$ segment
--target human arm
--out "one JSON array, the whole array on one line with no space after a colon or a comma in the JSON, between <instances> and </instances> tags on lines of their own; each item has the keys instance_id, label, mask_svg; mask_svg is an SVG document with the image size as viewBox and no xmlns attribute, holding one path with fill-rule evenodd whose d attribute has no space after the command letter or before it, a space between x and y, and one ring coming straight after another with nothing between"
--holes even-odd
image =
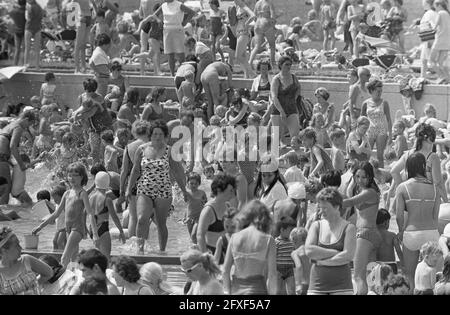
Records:
<instances>
[{"instance_id":1,"label":"human arm","mask_svg":"<svg viewBox=\"0 0 450 315\"><path fill-rule=\"evenodd\" d=\"M120 240L121 240L124 245L126 241L126 240L122 226L121 222L120 221L114 208L112 200L109 198L107 198L106 201L106 205L108 209L109 214L120 233Z\"/></svg>"},{"instance_id":2,"label":"human arm","mask_svg":"<svg viewBox=\"0 0 450 315\"><path fill-rule=\"evenodd\" d=\"M354 110L356 106L356 102L359 94L359 90L356 85L354 85L350 87L349 94L349 111L350 123L351 125L354 119L356 120L356 117L352 117L354 116Z\"/></svg>"},{"instance_id":3,"label":"human arm","mask_svg":"<svg viewBox=\"0 0 450 315\"><path fill-rule=\"evenodd\" d=\"M278 290L278 276L276 260L276 247L274 239L271 236L268 244L267 261L267 286L268 294L271 295L276 295Z\"/></svg>"},{"instance_id":4,"label":"human arm","mask_svg":"<svg viewBox=\"0 0 450 315\"><path fill-rule=\"evenodd\" d=\"M214 260L215 260L218 265L222 254L222 250L223 244L222 237L220 237L217 242L216 244L216 248L214 256Z\"/></svg>"},{"instance_id":5,"label":"human arm","mask_svg":"<svg viewBox=\"0 0 450 315\"><path fill-rule=\"evenodd\" d=\"M11 138L10 143L10 150L11 154L17 162L23 172L26 170L26 166L21 157L20 158L19 148L20 140L22 136L23 132L23 130L20 126L19 128L14 128Z\"/></svg>"},{"instance_id":6,"label":"human arm","mask_svg":"<svg viewBox=\"0 0 450 315\"><path fill-rule=\"evenodd\" d=\"M435 185L439 192L444 203L448 203L448 199L447 194L445 188L445 183L442 176L441 168L440 164L440 160L437 154L433 154L428 158L431 159L432 175L432 180L434 185Z\"/></svg>"},{"instance_id":7,"label":"human arm","mask_svg":"<svg viewBox=\"0 0 450 315\"><path fill-rule=\"evenodd\" d=\"M401 242L396 234L395 236L394 234L393 238L393 242L394 248L399 259L401 267L402 266L404 266L404 261L403 252L401 246Z\"/></svg>"},{"instance_id":8,"label":"human arm","mask_svg":"<svg viewBox=\"0 0 450 315\"><path fill-rule=\"evenodd\" d=\"M279 82L281 81L277 78L279 78L279 75L276 75L273 79L271 85L271 93L273 105L279 111L281 116L283 120L286 118L286 114L278 98Z\"/></svg>"},{"instance_id":9,"label":"human arm","mask_svg":"<svg viewBox=\"0 0 450 315\"><path fill-rule=\"evenodd\" d=\"M128 146L126 146L125 149L123 156L122 166L120 176L120 193L121 197L125 195L125 186L127 178L130 173L130 162L128 154Z\"/></svg>"},{"instance_id":10,"label":"human arm","mask_svg":"<svg viewBox=\"0 0 450 315\"><path fill-rule=\"evenodd\" d=\"M180 103L182 106L182 103L184 95L183 88L183 84L181 84L179 89L175 92L177 92L177 96Z\"/></svg>"},{"instance_id":11,"label":"human arm","mask_svg":"<svg viewBox=\"0 0 450 315\"><path fill-rule=\"evenodd\" d=\"M347 9L347 15L349 20L353 22L354 21L359 19L360 17L361 16L357 14L353 6L354 5L350 5Z\"/></svg>"},{"instance_id":12,"label":"human arm","mask_svg":"<svg viewBox=\"0 0 450 315\"><path fill-rule=\"evenodd\" d=\"M183 166L182 166L180 162L173 160L172 155L173 154L169 154L169 160L170 170L177 183L183 194L186 194L186 179ZM170 148L169 151L171 151Z\"/></svg>"},{"instance_id":13,"label":"human arm","mask_svg":"<svg viewBox=\"0 0 450 315\"><path fill-rule=\"evenodd\" d=\"M232 294L231 289L231 269L234 264L234 259L233 254L231 248L233 240L233 236L232 236L229 242L224 261L223 269L224 268L222 276L223 280L223 285L225 293L226 294ZM217 248L216 251L217 253Z\"/></svg>"},{"instance_id":14,"label":"human arm","mask_svg":"<svg viewBox=\"0 0 450 315\"><path fill-rule=\"evenodd\" d=\"M241 121L241 120L247 112L249 107L248 104L244 103L242 104L242 108L239 112L237 116L233 117L232 118L228 117L228 121L230 125L235 125L239 122Z\"/></svg>"},{"instance_id":15,"label":"human arm","mask_svg":"<svg viewBox=\"0 0 450 315\"><path fill-rule=\"evenodd\" d=\"M388 102L386 101L384 101L384 112L387 120L388 126L388 142L390 142L392 138L392 121L390 111L390 107Z\"/></svg>"},{"instance_id":16,"label":"human arm","mask_svg":"<svg viewBox=\"0 0 450 315\"><path fill-rule=\"evenodd\" d=\"M99 240L98 231L96 227L96 222L94 212L90 202L89 197L86 191L84 190L83 189L80 196L83 202L86 214L90 215L90 223L93 236L93 239L94 243L98 241Z\"/></svg>"},{"instance_id":17,"label":"human arm","mask_svg":"<svg viewBox=\"0 0 450 315\"><path fill-rule=\"evenodd\" d=\"M397 188L397 189L395 197L396 211L396 220L398 228L398 236L400 241L403 241L403 234L405 227L405 218L404 213L406 209L406 205L405 200L403 194L403 185L402 185Z\"/></svg>"},{"instance_id":18,"label":"human arm","mask_svg":"<svg viewBox=\"0 0 450 315\"><path fill-rule=\"evenodd\" d=\"M119 9L112 3L108 0L107 0L103 2L105 3L104 4L107 9L115 13L116 14L120 13L119 12Z\"/></svg>"},{"instance_id":19,"label":"human arm","mask_svg":"<svg viewBox=\"0 0 450 315\"><path fill-rule=\"evenodd\" d=\"M444 259L447 255L449 255L449 248L447 244L448 244L448 237L441 235L438 242L443 254Z\"/></svg>"},{"instance_id":20,"label":"human arm","mask_svg":"<svg viewBox=\"0 0 450 315\"><path fill-rule=\"evenodd\" d=\"M54 272L53 271L51 267L44 262L30 255L24 255L23 257L28 260L30 266L32 271L35 273L39 274L40 276L39 282L44 282L53 277Z\"/></svg>"},{"instance_id":21,"label":"human arm","mask_svg":"<svg viewBox=\"0 0 450 315\"><path fill-rule=\"evenodd\" d=\"M209 205L202 210L202 211L200 215L199 221L197 229L197 243L199 247L201 252L207 252L206 235L207 229L210 224L214 222L215 219L213 214L212 213L212 209Z\"/></svg>"},{"instance_id":22,"label":"human arm","mask_svg":"<svg viewBox=\"0 0 450 315\"><path fill-rule=\"evenodd\" d=\"M133 187L135 186L138 179L141 173L141 163L143 151L142 147L139 147L136 151L134 158L133 167L130 174L128 184L126 195L127 196L131 196Z\"/></svg>"},{"instance_id":23,"label":"human arm","mask_svg":"<svg viewBox=\"0 0 450 315\"><path fill-rule=\"evenodd\" d=\"M184 21L183 26L185 26L186 25L188 21L192 20L192 19L196 14L196 12L190 8L183 4L181 4L180 8L185 14L185 16L183 20Z\"/></svg>"},{"instance_id":24,"label":"human arm","mask_svg":"<svg viewBox=\"0 0 450 315\"><path fill-rule=\"evenodd\" d=\"M343 208L347 208L360 205L361 204L377 198L376 192L372 189L365 189L360 193L354 196L347 199L343 200ZM363 211L365 210L360 210Z\"/></svg>"},{"instance_id":25,"label":"human arm","mask_svg":"<svg viewBox=\"0 0 450 315\"><path fill-rule=\"evenodd\" d=\"M361 116L366 116L367 118L367 101L364 101L361 108Z\"/></svg>"},{"instance_id":26,"label":"human arm","mask_svg":"<svg viewBox=\"0 0 450 315\"><path fill-rule=\"evenodd\" d=\"M328 259L321 260L317 262L318 265L329 266L338 266L349 263L353 260L355 254L356 248L356 227L352 224L348 224L347 228L346 226L344 245L344 249L336 255Z\"/></svg>"},{"instance_id":27,"label":"human arm","mask_svg":"<svg viewBox=\"0 0 450 315\"><path fill-rule=\"evenodd\" d=\"M305 252L308 257L312 260L319 260L328 259L334 256L340 252L334 249L328 249L318 246L319 238L318 240L319 232L319 222L317 221L313 223L308 231L308 235L305 244Z\"/></svg>"},{"instance_id":28,"label":"human arm","mask_svg":"<svg viewBox=\"0 0 450 315\"><path fill-rule=\"evenodd\" d=\"M35 235L38 233L45 227L52 222L54 222L61 214L64 209L65 209L66 197L69 192L65 192L62 198L60 203L57 208L55 212L44 221L37 227L32 230L32 234Z\"/></svg>"},{"instance_id":29,"label":"human arm","mask_svg":"<svg viewBox=\"0 0 450 315\"><path fill-rule=\"evenodd\" d=\"M324 163L320 149L315 146L311 149L312 151L317 160L317 164L315 168L310 172L309 177L311 178L315 176L322 168L324 164Z\"/></svg>"},{"instance_id":30,"label":"human arm","mask_svg":"<svg viewBox=\"0 0 450 315\"><path fill-rule=\"evenodd\" d=\"M238 202L238 206L237 210L241 210L243 207L247 202L247 193L248 185L246 177L244 175L240 175L237 177L236 184L236 191Z\"/></svg>"}]
</instances>

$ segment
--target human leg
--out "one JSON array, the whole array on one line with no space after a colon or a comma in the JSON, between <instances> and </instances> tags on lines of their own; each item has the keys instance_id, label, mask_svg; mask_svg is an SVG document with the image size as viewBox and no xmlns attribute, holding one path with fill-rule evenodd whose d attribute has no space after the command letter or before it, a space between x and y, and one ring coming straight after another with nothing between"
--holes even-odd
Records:
<instances>
[{"instance_id":1,"label":"human leg","mask_svg":"<svg viewBox=\"0 0 450 315\"><path fill-rule=\"evenodd\" d=\"M420 251L416 250L412 251L407 246L403 246L404 268L404 272L409 282L411 291L412 292L414 291L415 283L415 270L416 270L419 258Z\"/></svg>"},{"instance_id":2,"label":"human leg","mask_svg":"<svg viewBox=\"0 0 450 315\"><path fill-rule=\"evenodd\" d=\"M60 231L59 232L59 233L57 241L57 249L59 250L63 250L65 247L67 242L67 238L66 231L64 230Z\"/></svg>"},{"instance_id":3,"label":"human leg","mask_svg":"<svg viewBox=\"0 0 450 315\"><path fill-rule=\"evenodd\" d=\"M295 280L293 276L291 276L285 280L286 288L286 294L289 295L295 295Z\"/></svg>"},{"instance_id":4,"label":"human leg","mask_svg":"<svg viewBox=\"0 0 450 315\"><path fill-rule=\"evenodd\" d=\"M281 116L279 115L271 115L272 133L272 138L274 134L273 128L278 129L279 137L279 139L281 139L284 133L284 124L281 123Z\"/></svg>"},{"instance_id":5,"label":"human leg","mask_svg":"<svg viewBox=\"0 0 450 315\"><path fill-rule=\"evenodd\" d=\"M106 232L100 236L98 244L98 250L108 258L108 260L110 259L111 249L111 237L109 232Z\"/></svg>"},{"instance_id":6,"label":"human leg","mask_svg":"<svg viewBox=\"0 0 450 315\"><path fill-rule=\"evenodd\" d=\"M80 72L80 70L84 70L85 68L85 54L87 32L87 28L85 23L80 23L80 24L76 31L76 35L74 51L75 72Z\"/></svg>"},{"instance_id":7,"label":"human leg","mask_svg":"<svg viewBox=\"0 0 450 315\"><path fill-rule=\"evenodd\" d=\"M160 67L161 53L160 49L161 49L160 41L156 39L152 38L150 39L150 43L152 51L152 58L154 66L155 74L155 75L159 76L163 74L162 73Z\"/></svg>"},{"instance_id":8,"label":"human leg","mask_svg":"<svg viewBox=\"0 0 450 315\"><path fill-rule=\"evenodd\" d=\"M377 160L378 158L380 168L384 168L384 151L386 147L387 139L388 141L388 136L385 134L379 134L376 139L377 155Z\"/></svg>"},{"instance_id":9,"label":"human leg","mask_svg":"<svg viewBox=\"0 0 450 315\"><path fill-rule=\"evenodd\" d=\"M374 249L373 243L365 239L359 237L357 239L355 255L354 262L354 279L356 283L357 291L357 295L366 295L368 291L367 280L367 265L369 261L369 257Z\"/></svg>"},{"instance_id":10,"label":"human leg","mask_svg":"<svg viewBox=\"0 0 450 315\"><path fill-rule=\"evenodd\" d=\"M172 198L163 199L161 198L156 198L155 203L155 221L157 225L158 230L159 238L160 251L165 251L167 243L168 237L168 231L166 222L171 204L172 204Z\"/></svg>"},{"instance_id":11,"label":"human leg","mask_svg":"<svg viewBox=\"0 0 450 315\"><path fill-rule=\"evenodd\" d=\"M19 65L20 56L21 52L21 48L24 40L24 35L16 34L14 36L14 46L15 44L14 51L14 64L15 66Z\"/></svg>"},{"instance_id":12,"label":"human leg","mask_svg":"<svg viewBox=\"0 0 450 315\"><path fill-rule=\"evenodd\" d=\"M27 67L29 66L29 62L31 47L32 33L28 30L26 30L25 33L24 38L25 44L24 63L25 67Z\"/></svg>"},{"instance_id":13,"label":"human leg","mask_svg":"<svg viewBox=\"0 0 450 315\"><path fill-rule=\"evenodd\" d=\"M74 255L78 254L78 252L79 244L83 237L79 232L75 231L69 231L69 236L61 258L61 264L63 267L67 267L71 260L73 259Z\"/></svg>"},{"instance_id":14,"label":"human leg","mask_svg":"<svg viewBox=\"0 0 450 315\"><path fill-rule=\"evenodd\" d=\"M168 53L169 61L169 66L171 74L173 77L175 74L175 61L176 63L175 53L170 53L169 55Z\"/></svg>"},{"instance_id":15,"label":"human leg","mask_svg":"<svg viewBox=\"0 0 450 315\"><path fill-rule=\"evenodd\" d=\"M328 30L324 29L323 32L324 37L323 42L323 50L326 51L328 50L329 34Z\"/></svg>"},{"instance_id":16,"label":"human leg","mask_svg":"<svg viewBox=\"0 0 450 315\"><path fill-rule=\"evenodd\" d=\"M142 194L137 195L136 207L137 215L136 235L139 240L139 251L142 252L144 251L145 240L148 238L150 222L150 219L154 212L154 204L153 200L149 197Z\"/></svg>"},{"instance_id":17,"label":"human leg","mask_svg":"<svg viewBox=\"0 0 450 315\"><path fill-rule=\"evenodd\" d=\"M249 62L250 67L253 68L253 62L256 56L260 50L265 38L263 34L255 34L255 38L254 36L255 42L255 46L251 52Z\"/></svg>"},{"instance_id":18,"label":"human leg","mask_svg":"<svg viewBox=\"0 0 450 315\"><path fill-rule=\"evenodd\" d=\"M270 55L271 61L272 66L276 65L275 55L276 49L276 44L275 46L276 37L275 30L276 29L272 28L266 32L265 36L269 44L270 51Z\"/></svg>"},{"instance_id":19,"label":"human leg","mask_svg":"<svg viewBox=\"0 0 450 315\"><path fill-rule=\"evenodd\" d=\"M249 78L253 78L255 75L248 62L246 54L247 48L249 41L249 36L245 34L240 34L242 35L239 35L237 40L236 55L236 61L240 64L243 69L244 73L244 77L247 79Z\"/></svg>"},{"instance_id":20,"label":"human leg","mask_svg":"<svg viewBox=\"0 0 450 315\"><path fill-rule=\"evenodd\" d=\"M298 135L300 131L299 116L298 114L292 114L288 116L286 122L289 132L291 138L294 136L298 136Z\"/></svg>"},{"instance_id":21,"label":"human leg","mask_svg":"<svg viewBox=\"0 0 450 315\"><path fill-rule=\"evenodd\" d=\"M36 70L39 70L40 68L40 58L41 40L41 31L38 31L34 36L34 43L35 59L35 64Z\"/></svg>"},{"instance_id":22,"label":"human leg","mask_svg":"<svg viewBox=\"0 0 450 315\"><path fill-rule=\"evenodd\" d=\"M147 52L148 50L149 37L148 33L145 32L141 30L140 35L140 52L143 53ZM141 58L140 61L140 74L143 75L145 74L145 58Z\"/></svg>"}]
</instances>

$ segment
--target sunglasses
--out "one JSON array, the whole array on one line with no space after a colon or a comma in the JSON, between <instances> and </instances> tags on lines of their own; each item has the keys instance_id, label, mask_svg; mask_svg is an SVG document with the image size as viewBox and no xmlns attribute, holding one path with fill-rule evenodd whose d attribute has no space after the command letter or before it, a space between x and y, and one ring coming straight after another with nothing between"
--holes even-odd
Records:
<instances>
[{"instance_id":1,"label":"sunglasses","mask_svg":"<svg viewBox=\"0 0 450 315\"><path fill-rule=\"evenodd\" d=\"M182 268L180 268L182 272L186 273L186 274L190 273L196 268L203 263L200 262L196 264L190 268L186 269Z\"/></svg>"}]
</instances>

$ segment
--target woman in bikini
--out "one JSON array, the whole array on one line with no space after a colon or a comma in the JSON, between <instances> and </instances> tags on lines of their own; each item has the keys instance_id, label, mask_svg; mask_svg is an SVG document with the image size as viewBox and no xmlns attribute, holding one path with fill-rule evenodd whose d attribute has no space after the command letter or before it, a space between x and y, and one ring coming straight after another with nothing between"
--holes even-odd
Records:
<instances>
[{"instance_id":1,"label":"woman in bikini","mask_svg":"<svg viewBox=\"0 0 450 315\"><path fill-rule=\"evenodd\" d=\"M255 34L256 44L254 48L251 53L249 61L251 67L255 58L258 53L261 49L262 44L264 43L264 39L267 39L270 49L270 56L272 65L276 64L275 63L275 42L276 38L275 33L276 31L275 26L276 22L275 17L275 7L271 0L259 0L255 6L255 14L257 18L254 29Z\"/></svg>"},{"instance_id":2,"label":"woman in bikini","mask_svg":"<svg viewBox=\"0 0 450 315\"><path fill-rule=\"evenodd\" d=\"M348 199L343 200L343 208L355 207L357 214L357 234L356 249L354 261L354 278L356 283L357 295L366 295L368 291L366 270L368 262L376 260L376 249L380 246L382 239L377 228L376 221L380 200L380 192L378 187L375 182L374 175L374 171L372 165L368 162L364 162L354 171L354 178L347 191Z\"/></svg>"},{"instance_id":3,"label":"woman in bikini","mask_svg":"<svg viewBox=\"0 0 450 315\"><path fill-rule=\"evenodd\" d=\"M137 215L136 204L137 199L136 196L137 191L135 186L133 187L132 192L127 201L125 197L127 181L130 175L133 165L135 153L140 146L149 141L148 132L150 128L150 124L146 121L138 121L133 124L132 132L136 140L126 146L124 152L121 172L120 177L120 196L117 204L121 204L126 201L128 204L129 218L128 231L128 235L130 238L136 235Z\"/></svg>"},{"instance_id":4,"label":"woman in bikini","mask_svg":"<svg viewBox=\"0 0 450 315\"><path fill-rule=\"evenodd\" d=\"M249 63L247 57L247 48L249 43L251 39L250 28L249 24L255 19L255 15L253 11L249 8L243 0L234 0L237 7L237 18L236 33L237 41L235 61L239 63L242 68L244 72L244 78L248 79L254 77L255 75L250 64Z\"/></svg>"},{"instance_id":5,"label":"woman in bikini","mask_svg":"<svg viewBox=\"0 0 450 315\"><path fill-rule=\"evenodd\" d=\"M236 197L236 182L235 177L228 175L217 175L214 179L211 185L211 189L213 197L211 200L206 203L200 215L197 231L197 243L199 246L201 251L205 253L209 250L213 254L215 253L216 245L219 238L226 233L223 224L223 218L226 212L228 202Z\"/></svg>"},{"instance_id":6,"label":"woman in bikini","mask_svg":"<svg viewBox=\"0 0 450 315\"><path fill-rule=\"evenodd\" d=\"M133 166L128 185L127 196L132 196L134 187L137 183L137 213L138 217L136 233L138 240L138 245L140 254L144 252L145 241L148 236L150 223L150 219L154 214L158 230L160 251L164 252L166 248L168 237L168 232L166 222L170 208L172 204L172 187L171 174L184 194L187 195L184 170L180 163L173 160L172 156L171 147L167 145L169 133L167 125L164 121L157 120L150 127L149 134L150 142L142 145L136 150Z\"/></svg>"},{"instance_id":7,"label":"woman in bikini","mask_svg":"<svg viewBox=\"0 0 450 315\"><path fill-rule=\"evenodd\" d=\"M438 217L441 200L440 192L426 176L427 162L425 156L419 152L410 154L406 162L406 168L408 176L408 180L399 185L396 192L396 218L399 229L399 237L403 242L403 251L406 277L407 276L411 285L411 290L414 290L415 271L418 263L420 250L422 245L429 241L439 242L438 221Z\"/></svg>"}]
</instances>

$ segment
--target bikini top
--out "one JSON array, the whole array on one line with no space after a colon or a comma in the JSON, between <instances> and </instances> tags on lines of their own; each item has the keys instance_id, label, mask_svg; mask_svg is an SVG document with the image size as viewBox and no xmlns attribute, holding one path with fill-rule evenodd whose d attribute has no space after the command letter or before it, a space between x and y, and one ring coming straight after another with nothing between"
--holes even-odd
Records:
<instances>
[{"instance_id":1,"label":"bikini top","mask_svg":"<svg viewBox=\"0 0 450 315\"><path fill-rule=\"evenodd\" d=\"M410 203L411 202L420 202L424 209L425 207L426 206L422 204L425 202L429 202L433 204L435 203L437 194L436 188L435 184L434 186L431 182L423 182L423 184L428 184L433 186L434 193L434 197L432 199L420 198L422 199L416 198L412 198L409 191L408 186L409 185L405 183L405 185L404 185L409 199L404 201L407 203L406 204Z\"/></svg>"},{"instance_id":2,"label":"bikini top","mask_svg":"<svg viewBox=\"0 0 450 315\"><path fill-rule=\"evenodd\" d=\"M225 228L224 230L223 220L219 220L215 209L211 204L208 204L208 205L213 211L215 218L215 219L214 223L210 224L207 231L211 232L218 233L224 232Z\"/></svg>"},{"instance_id":3,"label":"bikini top","mask_svg":"<svg viewBox=\"0 0 450 315\"><path fill-rule=\"evenodd\" d=\"M363 211L369 208L374 206L378 206L380 201L380 197L378 193L377 192L377 197L375 201L369 201L362 203L357 207L359 211Z\"/></svg>"},{"instance_id":4,"label":"bikini top","mask_svg":"<svg viewBox=\"0 0 450 315\"><path fill-rule=\"evenodd\" d=\"M237 245L235 241L237 234L233 234L230 240L230 244L233 256L235 262L236 268L242 271L247 270L254 270L257 264L265 263L267 260L267 256L269 249L269 244L271 239L271 235L262 235L267 238L267 242L262 244L266 246L261 246L260 250L250 252L246 251L238 251L236 248ZM256 230L250 232L260 232ZM250 227L245 230L254 228Z\"/></svg>"},{"instance_id":5,"label":"bikini top","mask_svg":"<svg viewBox=\"0 0 450 315\"><path fill-rule=\"evenodd\" d=\"M342 230L341 234L337 241L335 243L329 244L325 244L320 241L321 237L321 221L318 221L318 246L324 248L329 249L333 249L339 251L343 251L344 249L345 238L346 234L346 230L349 224L348 221Z\"/></svg>"},{"instance_id":6,"label":"bikini top","mask_svg":"<svg viewBox=\"0 0 450 315\"><path fill-rule=\"evenodd\" d=\"M262 85L261 86L261 82L260 85L258 87L258 91L270 91L271 85L270 86L270 82L269 80L266 84Z\"/></svg>"}]
</instances>

